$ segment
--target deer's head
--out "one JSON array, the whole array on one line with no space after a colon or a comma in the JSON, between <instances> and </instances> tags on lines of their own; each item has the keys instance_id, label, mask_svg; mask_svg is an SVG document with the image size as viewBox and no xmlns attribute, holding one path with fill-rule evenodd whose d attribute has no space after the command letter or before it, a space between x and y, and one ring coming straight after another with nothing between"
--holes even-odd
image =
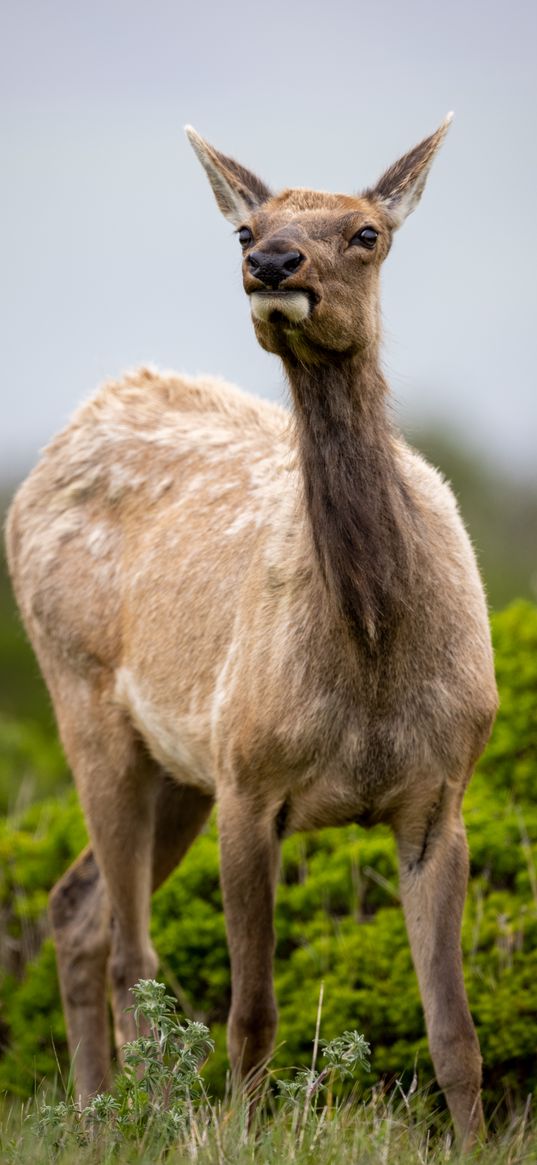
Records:
<instances>
[{"instance_id":1,"label":"deer's head","mask_svg":"<svg viewBox=\"0 0 537 1165\"><path fill-rule=\"evenodd\" d=\"M451 118L449 114L439 129L391 166L376 185L360 195L345 195L290 188L276 195L255 175L207 143L189 126L186 131L195 151L207 173L220 210L236 228L243 255L243 279L258 340L265 349L306 364L333 359L337 353L352 355L377 343L379 332L379 270L390 248L392 235L419 202L432 161L447 131Z\"/></svg>"}]
</instances>

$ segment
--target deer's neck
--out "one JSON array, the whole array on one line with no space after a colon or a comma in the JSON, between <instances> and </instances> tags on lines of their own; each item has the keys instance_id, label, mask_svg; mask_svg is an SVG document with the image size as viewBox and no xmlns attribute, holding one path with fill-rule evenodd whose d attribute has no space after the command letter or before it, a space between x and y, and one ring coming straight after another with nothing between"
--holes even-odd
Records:
<instances>
[{"instance_id":1,"label":"deer's neck","mask_svg":"<svg viewBox=\"0 0 537 1165\"><path fill-rule=\"evenodd\" d=\"M342 359L338 362L308 368L293 362L286 366L296 408L306 504L316 557L330 597L354 633L372 646L395 634L408 607L412 583L413 507L396 460L387 405L387 389L376 360Z\"/></svg>"}]
</instances>

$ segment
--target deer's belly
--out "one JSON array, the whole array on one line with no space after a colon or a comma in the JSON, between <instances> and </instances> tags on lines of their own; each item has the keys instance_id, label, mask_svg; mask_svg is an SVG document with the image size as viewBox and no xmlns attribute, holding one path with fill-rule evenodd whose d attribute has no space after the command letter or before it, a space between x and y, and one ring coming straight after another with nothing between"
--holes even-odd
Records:
<instances>
[{"instance_id":1,"label":"deer's belly","mask_svg":"<svg viewBox=\"0 0 537 1165\"><path fill-rule=\"evenodd\" d=\"M210 716L202 711L183 715L151 699L143 687L128 668L120 668L117 674L115 694L118 701L125 709L154 759L173 777L182 783L196 787L205 793L215 793L215 784L210 739Z\"/></svg>"}]
</instances>

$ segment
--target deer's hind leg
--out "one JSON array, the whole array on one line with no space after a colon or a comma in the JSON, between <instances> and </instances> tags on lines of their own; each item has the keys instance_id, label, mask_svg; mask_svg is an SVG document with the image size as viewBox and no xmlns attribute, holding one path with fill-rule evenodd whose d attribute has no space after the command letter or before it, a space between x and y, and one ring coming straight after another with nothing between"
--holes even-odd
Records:
<instances>
[{"instance_id":1,"label":"deer's hind leg","mask_svg":"<svg viewBox=\"0 0 537 1165\"><path fill-rule=\"evenodd\" d=\"M106 987L106 971L110 948L110 909L108 895L92 850L88 846L54 886L49 899L50 920L55 943L58 972L70 1054L74 1063L77 1095L84 1103L90 1095L108 1088L110 1084L110 1045Z\"/></svg>"},{"instance_id":2,"label":"deer's hind leg","mask_svg":"<svg viewBox=\"0 0 537 1165\"><path fill-rule=\"evenodd\" d=\"M212 798L181 786L174 786L145 752L120 710L101 696L86 693L82 709L70 700L67 712L60 710L58 716L65 748L78 785L92 843L56 886L51 895L51 917L57 948L59 972L71 1053L74 1057L77 1093L83 1100L109 1084L110 1056L106 990L108 977L112 991L117 1046L134 1037L134 1021L126 1009L132 1002L130 988L140 978L153 977L158 962L149 940L150 893L178 863L206 819Z\"/></svg>"},{"instance_id":3,"label":"deer's hind leg","mask_svg":"<svg viewBox=\"0 0 537 1165\"><path fill-rule=\"evenodd\" d=\"M444 786L436 800L421 814L413 805L401 813L395 825L400 857L400 889L410 943L425 1013L430 1051L437 1079L446 1096L459 1142L464 1146L472 1144L482 1129L483 1117L480 1094L481 1082L481 1058L478 1040L469 1009L463 974L461 944L461 924L467 885L469 863L465 831L460 812L461 792Z\"/></svg>"}]
</instances>

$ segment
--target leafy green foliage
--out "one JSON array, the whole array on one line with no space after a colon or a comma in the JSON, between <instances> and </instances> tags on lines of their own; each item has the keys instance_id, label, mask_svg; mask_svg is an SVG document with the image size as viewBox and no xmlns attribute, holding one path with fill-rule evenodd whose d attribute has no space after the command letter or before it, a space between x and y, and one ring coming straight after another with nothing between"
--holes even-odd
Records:
<instances>
[{"instance_id":1,"label":"leafy green foliage","mask_svg":"<svg viewBox=\"0 0 537 1165\"><path fill-rule=\"evenodd\" d=\"M0 1086L26 1096L33 1091L36 1081L56 1070L56 1047L61 1061L66 1065L64 1023L57 982L54 951L51 940L45 937L47 930L46 908L49 889L82 848L86 839L85 829L75 795L71 792L63 805L55 801L34 805L19 818L0 822L0 1044L3 1054L0 1060Z\"/></svg>"},{"instance_id":2,"label":"leafy green foliage","mask_svg":"<svg viewBox=\"0 0 537 1165\"><path fill-rule=\"evenodd\" d=\"M68 774L65 761L57 738L37 722L20 720L10 716L0 714L0 813L16 813L35 800L36 792L42 797L58 793L63 784L68 785Z\"/></svg>"},{"instance_id":3,"label":"leafy green foliage","mask_svg":"<svg viewBox=\"0 0 537 1165\"><path fill-rule=\"evenodd\" d=\"M366 832L354 827L289 838L284 846L277 909L276 987L281 1015L275 1069L310 1062L321 982L325 985L320 1035L330 1042L356 1026L372 1046L371 1065L356 1063L356 1074L364 1086L376 1081L412 1078L417 1056L419 1081L432 1079L419 995L398 898L396 854L391 834L382 827ZM486 1090L490 1104L523 1100L537 1084L537 715L537 607L520 601L492 620L501 706L493 737L468 791L464 807L472 858L472 874L463 931L466 981L483 1051ZM43 942L46 893L85 842L81 819L72 794L60 804L44 801L0 827L0 937L4 970L0 984L3 1054L0 1064L0 1087L28 1095L36 1078L53 1075L58 1063L67 1071L65 1040L50 940ZM222 1091L227 1066L224 1025L231 993L218 869L218 843L213 822L154 899L152 929L163 976L190 1020L208 1025L216 1047L203 1072L207 1086Z\"/></svg>"}]
</instances>

